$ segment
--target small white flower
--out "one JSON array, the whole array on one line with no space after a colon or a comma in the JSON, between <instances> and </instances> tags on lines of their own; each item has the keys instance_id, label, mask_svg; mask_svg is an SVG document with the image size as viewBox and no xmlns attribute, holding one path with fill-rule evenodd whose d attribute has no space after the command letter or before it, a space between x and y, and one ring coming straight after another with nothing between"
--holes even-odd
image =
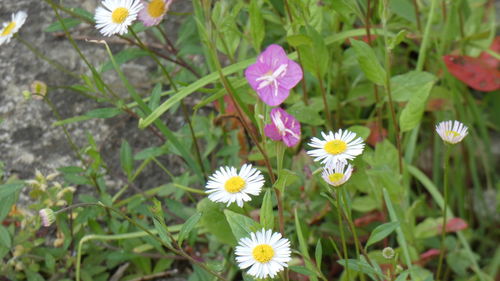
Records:
<instances>
[{"instance_id":1,"label":"small white flower","mask_svg":"<svg viewBox=\"0 0 500 281\"><path fill-rule=\"evenodd\" d=\"M264 184L264 177L260 172L249 164L244 164L238 173L235 167L222 167L212 175L210 177L206 185L207 193L209 193L208 198L213 201L227 203L228 206L235 201L239 207L242 207L244 202L252 200L249 194L256 196L260 193Z\"/></svg>"},{"instance_id":2,"label":"small white flower","mask_svg":"<svg viewBox=\"0 0 500 281\"><path fill-rule=\"evenodd\" d=\"M142 0L144 8L140 11L138 16L145 26L149 26L158 25L162 20L173 0L152 0L148 2Z\"/></svg>"},{"instance_id":3,"label":"small white flower","mask_svg":"<svg viewBox=\"0 0 500 281\"><path fill-rule=\"evenodd\" d=\"M451 121L444 121L436 125L436 131L444 141L451 144L455 144L461 141L468 133L468 127L458 121L453 121L449 120Z\"/></svg>"},{"instance_id":4,"label":"small white flower","mask_svg":"<svg viewBox=\"0 0 500 281\"><path fill-rule=\"evenodd\" d=\"M127 33L128 28L136 18L143 5L139 0L105 0L100 4L104 5L97 8L95 14L96 28L105 36L110 36L116 34L122 35Z\"/></svg>"},{"instance_id":5,"label":"small white flower","mask_svg":"<svg viewBox=\"0 0 500 281\"><path fill-rule=\"evenodd\" d=\"M340 129L338 132L334 133L330 131L328 134L321 132L324 140L314 137L308 145L316 149L314 149L306 152L311 156L315 158L314 161L319 161L327 166L333 166L338 160L351 160L362 153L365 145L360 137L356 138L356 134L347 130Z\"/></svg>"},{"instance_id":6,"label":"small white flower","mask_svg":"<svg viewBox=\"0 0 500 281\"><path fill-rule=\"evenodd\" d=\"M4 44L5 43L9 43L13 35L18 32L21 27L25 23L27 16L26 12L22 11L17 12L11 15L11 21L6 23L3 23L3 26L1 30L0 28L0 45Z\"/></svg>"},{"instance_id":7,"label":"small white flower","mask_svg":"<svg viewBox=\"0 0 500 281\"><path fill-rule=\"evenodd\" d=\"M55 220L55 215L53 210L49 208L45 208L41 210L40 209L39 214L40 216L42 221L42 225L45 227L49 227Z\"/></svg>"},{"instance_id":8,"label":"small white flower","mask_svg":"<svg viewBox=\"0 0 500 281\"><path fill-rule=\"evenodd\" d=\"M322 176L325 181L331 185L336 187L341 185L345 183L350 177L352 173L353 169L352 165L348 164L346 160L338 160L335 164L331 166L327 166L323 168Z\"/></svg>"},{"instance_id":9,"label":"small white flower","mask_svg":"<svg viewBox=\"0 0 500 281\"><path fill-rule=\"evenodd\" d=\"M263 230L251 233L250 237L241 238L235 250L236 260L241 270L250 267L247 273L252 276L259 278L275 277L275 275L289 265L287 264L291 259L290 243L288 239L282 237L280 233L273 233L272 230L261 229Z\"/></svg>"}]
</instances>

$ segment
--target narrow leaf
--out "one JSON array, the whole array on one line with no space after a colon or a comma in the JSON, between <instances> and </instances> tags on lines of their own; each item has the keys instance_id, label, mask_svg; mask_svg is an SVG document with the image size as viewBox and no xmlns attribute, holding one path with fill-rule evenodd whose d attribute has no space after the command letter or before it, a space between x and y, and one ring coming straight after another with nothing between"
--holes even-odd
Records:
<instances>
[{"instance_id":1,"label":"narrow leaf","mask_svg":"<svg viewBox=\"0 0 500 281\"><path fill-rule=\"evenodd\" d=\"M201 212L197 212L186 221L183 225L179 233L178 238L178 244L181 245L185 238L189 236L190 233L198 223L202 215L202 213Z\"/></svg>"},{"instance_id":2,"label":"narrow leaf","mask_svg":"<svg viewBox=\"0 0 500 281\"><path fill-rule=\"evenodd\" d=\"M274 225L273 203L272 200L272 191L271 189L267 189L263 199L262 205L260 211L260 224L266 229L273 229Z\"/></svg>"},{"instance_id":3,"label":"narrow leaf","mask_svg":"<svg viewBox=\"0 0 500 281\"><path fill-rule=\"evenodd\" d=\"M133 165L132 150L130 146L126 140L123 140L121 145L120 152L120 159L122 168L125 173L128 177L130 179L132 175Z\"/></svg>"},{"instance_id":4,"label":"narrow leaf","mask_svg":"<svg viewBox=\"0 0 500 281\"><path fill-rule=\"evenodd\" d=\"M399 222L390 222L378 226L373 230L367 242L365 247L367 247L376 243L380 241L389 235L399 226Z\"/></svg>"},{"instance_id":5,"label":"narrow leaf","mask_svg":"<svg viewBox=\"0 0 500 281\"><path fill-rule=\"evenodd\" d=\"M245 237L249 237L251 233L261 229L261 226L256 222L250 218L241 214L239 214L229 210L225 210L224 213L228 222L232 232L237 241Z\"/></svg>"}]
</instances>

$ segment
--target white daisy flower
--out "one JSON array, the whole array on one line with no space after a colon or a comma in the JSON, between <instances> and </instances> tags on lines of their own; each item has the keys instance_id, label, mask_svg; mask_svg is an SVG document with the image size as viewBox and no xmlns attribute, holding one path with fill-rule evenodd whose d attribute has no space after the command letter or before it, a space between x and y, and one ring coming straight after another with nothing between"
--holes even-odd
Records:
<instances>
[{"instance_id":1,"label":"white daisy flower","mask_svg":"<svg viewBox=\"0 0 500 281\"><path fill-rule=\"evenodd\" d=\"M152 0L148 2L142 0L144 8L140 11L138 16L145 26L149 26L158 25L162 20L173 0Z\"/></svg>"},{"instance_id":2,"label":"white daisy flower","mask_svg":"<svg viewBox=\"0 0 500 281\"><path fill-rule=\"evenodd\" d=\"M3 26L1 30L0 28L0 45L4 44L5 43L9 43L13 35L19 31L19 30L25 22L27 17L27 13L23 11L18 12L11 15L11 21L6 23L3 23Z\"/></svg>"},{"instance_id":3,"label":"white daisy flower","mask_svg":"<svg viewBox=\"0 0 500 281\"><path fill-rule=\"evenodd\" d=\"M455 144L461 141L468 133L468 127L458 121L453 121L449 120L451 121L444 121L436 125L436 131L444 141L451 144Z\"/></svg>"},{"instance_id":4,"label":"white daisy flower","mask_svg":"<svg viewBox=\"0 0 500 281\"><path fill-rule=\"evenodd\" d=\"M327 166L323 168L322 176L325 181L329 184L337 187L345 183L350 177L352 173L353 169L352 165L348 164L346 160L339 160L332 166Z\"/></svg>"},{"instance_id":5,"label":"white daisy flower","mask_svg":"<svg viewBox=\"0 0 500 281\"><path fill-rule=\"evenodd\" d=\"M247 272L248 274L257 278L275 277L275 275L289 265L287 264L291 259L290 243L288 239L282 237L280 233L273 233L272 230L267 230L263 229L252 234L248 237L240 239L239 243L235 250L236 260L241 270L250 267L250 268Z\"/></svg>"},{"instance_id":6,"label":"white daisy flower","mask_svg":"<svg viewBox=\"0 0 500 281\"><path fill-rule=\"evenodd\" d=\"M206 185L207 193L209 193L208 198L213 201L227 203L228 206L235 201L239 207L242 207L244 202L252 200L249 194L256 196L260 193L264 184L264 177L260 172L249 164L245 164L241 168L238 174L235 167L222 167L212 175L210 177Z\"/></svg>"},{"instance_id":7,"label":"white daisy flower","mask_svg":"<svg viewBox=\"0 0 500 281\"><path fill-rule=\"evenodd\" d=\"M319 161L327 166L333 166L338 160L351 160L362 153L365 145L360 137L356 138L356 134L347 130L340 129L337 133L330 132L327 134L321 131L324 141L314 137L308 145L316 149L308 151L306 153L315 158L314 161Z\"/></svg>"},{"instance_id":8,"label":"white daisy flower","mask_svg":"<svg viewBox=\"0 0 500 281\"><path fill-rule=\"evenodd\" d=\"M101 2L103 6L99 6L96 10L95 14L96 28L105 36L110 36L118 33L121 35L127 33L128 28L137 17L137 15L144 5L138 0L105 0Z\"/></svg>"}]
</instances>

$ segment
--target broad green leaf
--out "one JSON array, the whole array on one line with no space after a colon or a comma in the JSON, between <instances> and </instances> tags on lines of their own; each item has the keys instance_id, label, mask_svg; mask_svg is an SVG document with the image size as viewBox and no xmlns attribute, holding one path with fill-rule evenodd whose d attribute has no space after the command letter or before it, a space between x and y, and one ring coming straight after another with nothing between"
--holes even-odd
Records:
<instances>
[{"instance_id":1,"label":"broad green leaf","mask_svg":"<svg viewBox=\"0 0 500 281\"><path fill-rule=\"evenodd\" d=\"M376 84L381 85L385 84L386 73L384 69L379 62L373 49L367 44L362 41L355 40L351 38L350 40L351 44L355 51L357 58L358 62L366 77L371 81Z\"/></svg>"},{"instance_id":2,"label":"broad green leaf","mask_svg":"<svg viewBox=\"0 0 500 281\"><path fill-rule=\"evenodd\" d=\"M93 118L111 118L121 113L121 110L117 108L100 108L96 109L86 112L85 115L86 116Z\"/></svg>"},{"instance_id":3,"label":"broad green leaf","mask_svg":"<svg viewBox=\"0 0 500 281\"><path fill-rule=\"evenodd\" d=\"M267 189L265 193L260 211L260 224L266 229L272 229L274 228L274 224L273 203L272 198L273 193L271 189Z\"/></svg>"},{"instance_id":4,"label":"broad green leaf","mask_svg":"<svg viewBox=\"0 0 500 281\"><path fill-rule=\"evenodd\" d=\"M432 89L434 82L429 82L428 84L422 85L420 89L412 96L407 104L403 109L399 118L400 124L400 128L402 132L408 131L416 127L420 123L431 88Z\"/></svg>"},{"instance_id":5,"label":"broad green leaf","mask_svg":"<svg viewBox=\"0 0 500 281\"><path fill-rule=\"evenodd\" d=\"M123 170L128 177L130 179L132 175L133 167L132 149L126 140L123 140L121 145L120 152L120 158L121 166Z\"/></svg>"},{"instance_id":6,"label":"broad green leaf","mask_svg":"<svg viewBox=\"0 0 500 281\"><path fill-rule=\"evenodd\" d=\"M398 46L401 42L405 39L406 35L408 32L407 30L402 30L398 32L398 33L395 37L391 38L389 38L389 49L391 49L391 50Z\"/></svg>"},{"instance_id":7,"label":"broad green leaf","mask_svg":"<svg viewBox=\"0 0 500 281\"><path fill-rule=\"evenodd\" d=\"M353 199L352 204L352 208L357 211L362 212L368 212L374 210L379 207L379 205L376 200L372 197L368 195L369 196L358 196Z\"/></svg>"},{"instance_id":8,"label":"broad green leaf","mask_svg":"<svg viewBox=\"0 0 500 281\"><path fill-rule=\"evenodd\" d=\"M442 223L442 217L438 219L439 218L435 218L429 217L415 226L414 231L415 238L419 239L423 239L435 236L439 234L441 229Z\"/></svg>"},{"instance_id":9,"label":"broad green leaf","mask_svg":"<svg viewBox=\"0 0 500 281\"><path fill-rule=\"evenodd\" d=\"M76 7L78 8L70 8L70 10L74 12L76 14L82 17L87 21L91 23L93 23L95 22L94 18L94 14L91 13L86 10Z\"/></svg>"},{"instance_id":10,"label":"broad green leaf","mask_svg":"<svg viewBox=\"0 0 500 281\"><path fill-rule=\"evenodd\" d=\"M294 47L298 47L303 45L307 45L308 46L313 44L313 42L311 38L303 34L295 34L297 35L293 35L289 36L286 38L289 44Z\"/></svg>"},{"instance_id":11,"label":"broad green leaf","mask_svg":"<svg viewBox=\"0 0 500 281\"><path fill-rule=\"evenodd\" d=\"M292 184L299 179L298 175L294 172L286 169L282 169L279 173L279 177L277 181L275 182L274 186L283 192L285 187L290 185Z\"/></svg>"},{"instance_id":12,"label":"broad green leaf","mask_svg":"<svg viewBox=\"0 0 500 281\"><path fill-rule=\"evenodd\" d=\"M20 190L24 187L24 182L19 181L17 182L16 182L5 184L0 185L0 200L2 200L3 201L6 197L11 195Z\"/></svg>"},{"instance_id":13,"label":"broad green leaf","mask_svg":"<svg viewBox=\"0 0 500 281\"><path fill-rule=\"evenodd\" d=\"M301 35L306 36L311 40L312 44L306 45L301 45L297 48L301 51L302 67L308 71L315 76L319 75L321 78L326 73L329 63L329 53L322 35L317 32L313 27L307 25L305 34Z\"/></svg>"},{"instance_id":14,"label":"broad green leaf","mask_svg":"<svg viewBox=\"0 0 500 281\"><path fill-rule=\"evenodd\" d=\"M0 246L6 247L6 248L10 249L12 245L11 242L11 238L10 234L6 228L2 225L0 223Z\"/></svg>"},{"instance_id":15,"label":"broad green leaf","mask_svg":"<svg viewBox=\"0 0 500 281\"><path fill-rule=\"evenodd\" d=\"M250 218L241 214L239 214L229 210L225 210L224 213L228 222L232 232L237 241L242 238L249 237L251 233L259 230L262 228L259 224Z\"/></svg>"},{"instance_id":16,"label":"broad green leaf","mask_svg":"<svg viewBox=\"0 0 500 281\"><path fill-rule=\"evenodd\" d=\"M307 106L301 101L295 104L286 110L294 116L299 122L310 125L317 126L324 124L324 120L319 113L323 108L312 107L314 106L308 105Z\"/></svg>"},{"instance_id":17,"label":"broad green leaf","mask_svg":"<svg viewBox=\"0 0 500 281\"><path fill-rule=\"evenodd\" d=\"M378 226L373 230L367 242L365 247L369 247L371 245L380 241L389 235L399 226L399 222L390 222Z\"/></svg>"},{"instance_id":18,"label":"broad green leaf","mask_svg":"<svg viewBox=\"0 0 500 281\"><path fill-rule=\"evenodd\" d=\"M250 28L250 32L252 39L252 43L256 51L260 51L260 47L265 36L265 25L264 20L261 13L261 8L259 5L258 0L251 0L249 6Z\"/></svg>"},{"instance_id":19,"label":"broad green leaf","mask_svg":"<svg viewBox=\"0 0 500 281\"><path fill-rule=\"evenodd\" d=\"M140 57L148 56L149 54L148 52L142 49L136 48L127 48L114 55L114 58L117 65L121 65L127 62ZM102 65L100 69L101 74L102 73L110 70L113 69L113 63L110 61L108 61Z\"/></svg>"},{"instance_id":20,"label":"broad green leaf","mask_svg":"<svg viewBox=\"0 0 500 281\"><path fill-rule=\"evenodd\" d=\"M411 71L404 74L399 75L391 77L391 89L392 93L393 101L400 102L405 102L409 100L421 89L423 85L427 84L436 80L436 77L432 74L428 72L418 71Z\"/></svg>"},{"instance_id":21,"label":"broad green leaf","mask_svg":"<svg viewBox=\"0 0 500 281\"><path fill-rule=\"evenodd\" d=\"M199 202L197 206L197 210L201 212L202 216L200 220L200 225L206 228L208 232L214 235L221 243L228 244L233 246L236 245L236 240L221 208L224 208L219 204L214 203L207 198L206 198Z\"/></svg>"},{"instance_id":22,"label":"broad green leaf","mask_svg":"<svg viewBox=\"0 0 500 281\"><path fill-rule=\"evenodd\" d=\"M363 138L361 139L366 140L370 134L370 129L364 126L355 125L348 128L349 131L356 133L357 136Z\"/></svg>"},{"instance_id":23,"label":"broad green leaf","mask_svg":"<svg viewBox=\"0 0 500 281\"><path fill-rule=\"evenodd\" d=\"M81 22L82 21L76 18L63 18L62 20L64 23L67 29L70 29L80 24ZM64 29L60 21L58 21L50 25L46 28L45 27L44 32L55 32L64 31Z\"/></svg>"},{"instance_id":24,"label":"broad green leaf","mask_svg":"<svg viewBox=\"0 0 500 281\"><path fill-rule=\"evenodd\" d=\"M202 215L202 213L201 212L197 212L186 221L183 225L179 233L178 238L178 245L182 245L183 240L188 237L190 233L198 223Z\"/></svg>"}]
</instances>

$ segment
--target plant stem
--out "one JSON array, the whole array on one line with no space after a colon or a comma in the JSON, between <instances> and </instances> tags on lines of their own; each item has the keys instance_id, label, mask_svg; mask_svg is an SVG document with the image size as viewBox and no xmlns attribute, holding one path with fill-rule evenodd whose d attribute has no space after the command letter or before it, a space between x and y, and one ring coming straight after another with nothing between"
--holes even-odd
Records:
<instances>
[{"instance_id":1,"label":"plant stem","mask_svg":"<svg viewBox=\"0 0 500 281\"><path fill-rule=\"evenodd\" d=\"M414 6L416 22L417 22L417 28L419 32L422 32L421 25L419 9L418 5L417 0L412 0L413 6Z\"/></svg>"},{"instance_id":2,"label":"plant stem","mask_svg":"<svg viewBox=\"0 0 500 281\"><path fill-rule=\"evenodd\" d=\"M186 121L190 130L191 138L192 138L195 150L195 154L199 165L202 171L205 180L207 180L207 175L203 163L198 143L187 108L183 100L180 101L183 114ZM178 92L178 89L176 85L170 75L166 69L155 54L144 44L133 30L132 28L128 28L130 32L137 41L140 47L147 51L160 68L175 92Z\"/></svg>"},{"instance_id":3,"label":"plant stem","mask_svg":"<svg viewBox=\"0 0 500 281\"><path fill-rule=\"evenodd\" d=\"M347 280L351 280L349 276L348 255L347 251L347 247L345 238L343 222L342 216L343 210L340 202L340 198L341 194L340 195L340 190L336 190L336 193L332 194L336 197L337 208L338 214L338 220L342 243L344 255L343 259L345 260L346 268L346 272Z\"/></svg>"},{"instance_id":4,"label":"plant stem","mask_svg":"<svg viewBox=\"0 0 500 281\"><path fill-rule=\"evenodd\" d=\"M327 94L325 88L323 84L323 80L318 70L317 75L317 79L318 79L321 92L324 105L325 114L326 114L327 123L327 127L331 129L332 123L333 125L331 115L328 107L327 98ZM338 102L340 103L340 98Z\"/></svg>"},{"instance_id":5,"label":"plant stem","mask_svg":"<svg viewBox=\"0 0 500 281\"><path fill-rule=\"evenodd\" d=\"M445 154L444 163L443 187L444 193L444 205L442 215L443 218L441 232L441 242L439 259L437 272L436 279L440 281L440 278L445 249L444 241L445 239L447 219L448 196L448 184L449 162L451 148L451 145L445 145L447 146Z\"/></svg>"},{"instance_id":6,"label":"plant stem","mask_svg":"<svg viewBox=\"0 0 500 281\"><path fill-rule=\"evenodd\" d=\"M435 15L436 5L437 0L431 0L431 6L429 15L427 21L423 37L422 43L420 47L419 53L416 70L422 72L426 57L427 47L431 31L430 31L432 23L432 21Z\"/></svg>"},{"instance_id":7,"label":"plant stem","mask_svg":"<svg viewBox=\"0 0 500 281\"><path fill-rule=\"evenodd\" d=\"M389 106L392 120L395 131L396 137L396 142L398 153L399 174L403 174L403 157L402 152L400 131L396 116L396 115L392 98L391 87L391 56L391 52L388 41L387 22L388 19L386 17L388 13L388 0L383 0L384 8L384 14L382 17L382 21L384 33L385 51L385 67L386 72L385 87L386 91L389 101Z\"/></svg>"}]
</instances>

